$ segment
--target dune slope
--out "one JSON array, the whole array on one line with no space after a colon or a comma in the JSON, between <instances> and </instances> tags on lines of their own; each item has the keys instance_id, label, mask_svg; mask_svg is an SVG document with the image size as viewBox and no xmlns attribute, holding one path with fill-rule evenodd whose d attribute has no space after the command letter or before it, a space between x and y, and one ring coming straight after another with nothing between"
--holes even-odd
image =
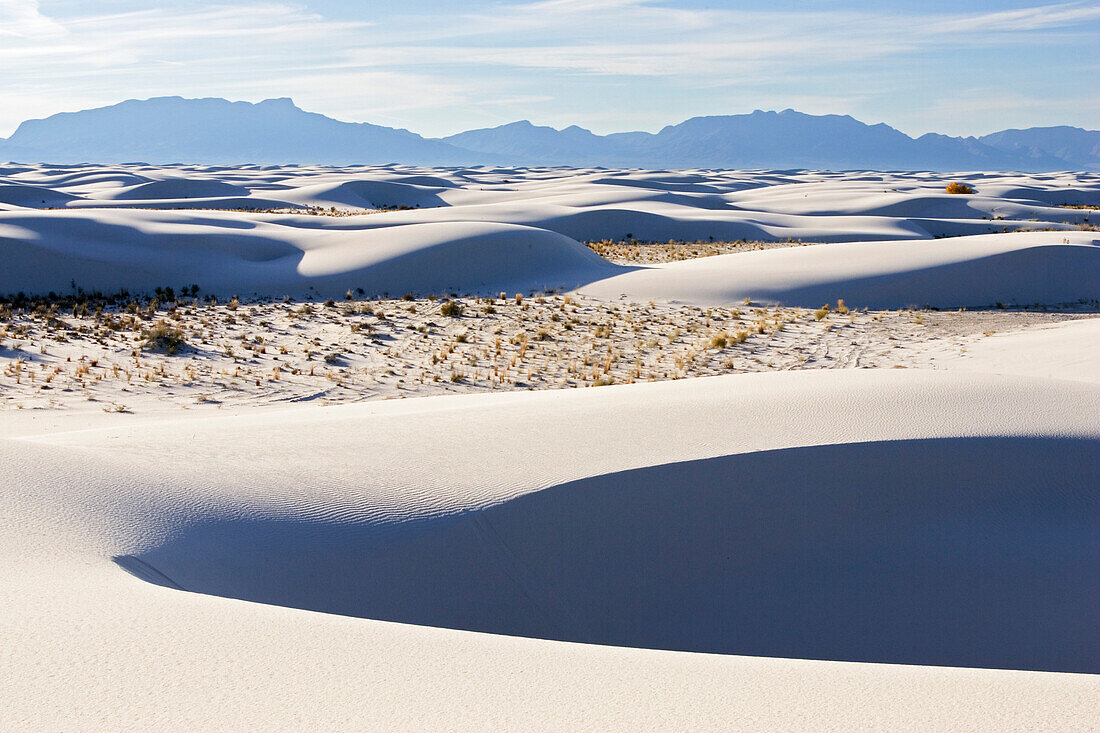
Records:
<instances>
[{"instance_id":1,"label":"dune slope","mask_svg":"<svg viewBox=\"0 0 1100 733\"><path fill-rule=\"evenodd\" d=\"M966 438L850 444L787 449L633 469L562 484L482 510L399 524L311 518L221 516L191 523L164 545L116 561L139 577L180 589L367 618L588 643L765 656L1099 673L1100 639L1088 617L1100 598L1093 570L1100 555L1088 514L1095 509L1100 478L1100 440ZM805 481L810 467L827 468L811 486Z\"/></svg>"},{"instance_id":2,"label":"dune slope","mask_svg":"<svg viewBox=\"0 0 1100 733\"><path fill-rule=\"evenodd\" d=\"M594 294L721 305L749 298L815 307L838 298L871 307L1027 305L1097 299L1100 268L1095 223L1100 214L1100 184L1095 174L959 174L790 171L616 171L585 169L268 166L39 166L0 170L0 248L7 266L0 273L0 294L129 289L133 291L198 284L204 294L337 297L361 288L366 295L586 288ZM677 240L842 243L836 246L747 253L630 271L596 261L579 242L604 240ZM943 189L949 179L967 182L975 193L949 196Z\"/></svg>"},{"instance_id":3,"label":"dune slope","mask_svg":"<svg viewBox=\"0 0 1100 733\"><path fill-rule=\"evenodd\" d=\"M434 293L496 293L503 289L527 291L550 288L569 288L628 269L609 264L578 243L553 232L515 225L483 223L416 224L393 229L354 230L299 227L285 221L258 221L245 215L215 212L191 213L103 211L92 215L73 212L0 214L0 244L5 252L6 267L0 278L0 293L72 292L74 285L87 291L115 292L122 290L147 293L158 287L197 283L203 292L220 295L305 296L343 297L347 290L362 289L369 294Z\"/></svg>"},{"instance_id":4,"label":"dune slope","mask_svg":"<svg viewBox=\"0 0 1100 733\"><path fill-rule=\"evenodd\" d=\"M277 711L298 703L310 722L373 718L364 706L387 708L386 720L441 721L433 703L402 719L409 682L436 685L460 654L463 683L433 694L453 706L470 693L487 702L461 719L482 726L504 713L531 720L546 708L500 699L500 655L542 660L524 683L584 700L601 725L641 722L623 700L652 692L652 675L708 688L706 702L691 694L676 699L672 727L760 720L758 706L725 705L758 683L783 702L762 719L792 726L812 709L815 722L864 725L927 719L981 727L1042 721L1086 719L1095 708L1095 676L981 670L976 676L928 667L875 667L873 684L841 663L686 656L601 644L862 660L1093 671L1097 638L1087 619L1096 599L1094 535L1088 533L1100 467L1100 392L1086 383L913 372L834 372L739 376L566 392L457 397L260 413L223 418L130 422L0 441L10 476L1 535L7 664L21 692L8 717L86 724L215 699L174 719L224 727L242 713L217 686L279 689ZM324 661L325 673L289 683L305 646L338 651ZM607 686L578 667L606 663L607 675L627 663L636 671ZM164 639L170 637L176 687L161 693ZM391 621L539 636L527 641ZM119 561L143 577L199 593L144 583L119 568ZM271 603L336 612L311 615ZM547 638L600 642L577 647ZM560 710L542 719L568 725ZM363 655L387 660L378 671ZM370 679L370 702L357 692Z\"/></svg>"},{"instance_id":5,"label":"dune slope","mask_svg":"<svg viewBox=\"0 0 1100 733\"><path fill-rule=\"evenodd\" d=\"M613 298L624 295L633 300L664 299L713 305L734 304L743 299L812 307L844 299L850 306L875 308L924 307L983 307L999 303L1025 305L1100 299L1100 240L1092 233L1059 234L1043 232L987 235L935 240L838 244L749 252L670 263L639 269L584 286L580 291L595 297Z\"/></svg>"}]
</instances>

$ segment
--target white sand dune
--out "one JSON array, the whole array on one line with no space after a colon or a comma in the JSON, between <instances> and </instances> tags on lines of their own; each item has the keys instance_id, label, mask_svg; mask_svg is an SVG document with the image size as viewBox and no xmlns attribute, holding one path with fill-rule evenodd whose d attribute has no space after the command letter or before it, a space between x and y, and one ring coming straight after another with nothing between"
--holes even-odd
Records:
<instances>
[{"instance_id":1,"label":"white sand dune","mask_svg":"<svg viewBox=\"0 0 1100 733\"><path fill-rule=\"evenodd\" d=\"M202 413L5 410L0 418L0 602L0 727L7 729L798 729L1089 729L1100 716L1100 659L1097 507L1100 503L1100 339L1095 318L965 341L921 342L926 369L764 373L589 389L436 397L345 405ZM601 169L127 165L0 168L0 294L200 286L204 294L342 298L349 289L382 296L578 290L611 315L618 299L680 301L711 329L710 305L774 302L815 307L838 300L876 308L1070 304L1087 311L1100 302L1100 241L1087 210L1060 206L1100 204L1100 176L1070 173L1042 175L760 171L610 171ZM801 239L820 243L633 268L609 263L580 243L602 239ZM855 332L806 313L795 339L834 328L858 350ZM5 365L35 361L27 343L4 353ZM973 195L943 194L948 180L969 182Z\"/></svg>"},{"instance_id":2,"label":"white sand dune","mask_svg":"<svg viewBox=\"0 0 1100 733\"><path fill-rule=\"evenodd\" d=\"M62 166L12 167L0 171L0 184L53 190L68 207L100 206L103 200L115 200L121 205L143 200L155 208L174 208L192 198L225 199L242 208L241 198L257 197L256 208L265 208L283 192L285 204L334 205L347 208L454 206L554 203L579 210L615 206L631 211L646 203L650 212L675 218L696 209L714 228L702 238L760 222L782 228L787 220L776 216L857 217L917 220L942 223L936 229L988 220L987 231L1000 231L1037 217L1052 223L1080 221L1082 214L1059 208L1062 204L1098 204L1100 183L1096 174L1022 174L838 173L805 171L609 171L601 169L440 169L387 166L338 168L299 166L136 166ZM642 221L635 231L592 232L580 236L622 238L628 232L642 239L664 239L661 220ZM973 196L951 196L943 191L945 183L956 179L975 188ZM848 226L851 240L874 238L875 229L862 233L858 221ZM693 228L703 231L703 223L695 222Z\"/></svg>"},{"instance_id":3,"label":"white sand dune","mask_svg":"<svg viewBox=\"0 0 1100 733\"><path fill-rule=\"evenodd\" d=\"M822 726L1075 727L1098 713L1096 676L680 654L600 644L746 654L1096 672L1100 641L1088 619L1100 593L1093 570L1099 553L1089 518L1100 482L1100 391L1068 382L906 372L838 372L741 376L571 392L475 396L103 426L71 433L7 425L25 437L0 441L9 476L0 538L8 699L2 722L74 727L172 722L207 727L278 724L292 710L299 725L531 726L567 729L582 719L596 727Z\"/></svg>"},{"instance_id":4,"label":"white sand dune","mask_svg":"<svg viewBox=\"0 0 1100 733\"><path fill-rule=\"evenodd\" d=\"M937 365L946 369L1041 377L1100 383L1100 317L990 336L969 346L964 353L936 355Z\"/></svg>"},{"instance_id":5,"label":"white sand dune","mask_svg":"<svg viewBox=\"0 0 1100 733\"><path fill-rule=\"evenodd\" d=\"M233 197L247 197L251 193L247 188L216 180L199 180L187 178L167 178L162 180L152 181L131 186L113 189L107 194L101 194L100 198L127 200L162 200L200 198Z\"/></svg>"},{"instance_id":6,"label":"white sand dune","mask_svg":"<svg viewBox=\"0 0 1100 733\"><path fill-rule=\"evenodd\" d=\"M634 270L581 288L584 293L598 297L628 297L636 300L659 299L717 305L740 302L743 298L801 306L817 306L843 299L851 306L879 308L918 307L960 307L1067 302L1100 299L1100 236L1090 232L1070 233L1036 232L893 242L837 244L742 253L658 265Z\"/></svg>"},{"instance_id":7,"label":"white sand dune","mask_svg":"<svg viewBox=\"0 0 1100 733\"><path fill-rule=\"evenodd\" d=\"M1076 229L1087 222L1090 211L1052 206L1055 202L1100 199L1100 178L1087 174L1015 175L961 174L977 193L963 196L945 194L944 177L917 173L878 174L765 171L622 171L554 169L422 169L399 166L349 168L297 167L137 166L108 168L43 166L11 169L0 181L0 242L7 266L0 274L0 292L62 291L74 284L87 290L142 289L196 282L206 293L341 297L350 288L371 294L445 291L487 293L503 289L578 288L596 294L714 304L751 299L814 306L843 297L852 305L949 307L1070 302L1100 298L1100 237ZM849 244L736 255L637 270L599 266L578 241L599 239L800 240ZM304 207L336 208L352 213L395 208L384 213L336 217L227 211L185 215L169 209L298 209ZM1047 232L1016 232L1028 228L1055 229ZM47 213L26 209L60 207Z\"/></svg>"},{"instance_id":8,"label":"white sand dune","mask_svg":"<svg viewBox=\"0 0 1100 733\"><path fill-rule=\"evenodd\" d=\"M539 227L478 221L387 222L386 215L333 219L220 212L193 213L143 211L35 212L24 210L0 213L0 245L4 248L6 267L0 275L0 292L65 292L75 284L89 291L147 290L166 285L199 284L205 293L341 297L350 288L374 295L404 293L495 293L501 290L574 289L600 297L673 300L710 305L737 303L745 299L813 307L842 298L855 307L960 307L1067 302L1100 298L1100 236L1090 232L1035 232L941 239L838 244L743 253L640 268L616 266L601 260L575 240Z\"/></svg>"},{"instance_id":9,"label":"white sand dune","mask_svg":"<svg viewBox=\"0 0 1100 733\"><path fill-rule=\"evenodd\" d=\"M0 204L7 204L19 207L41 208L63 206L72 201L77 200L76 196L48 188L25 185L4 184L0 186Z\"/></svg>"},{"instance_id":10,"label":"white sand dune","mask_svg":"<svg viewBox=\"0 0 1100 733\"><path fill-rule=\"evenodd\" d=\"M387 207L406 207L413 208L442 206L446 204L439 194L447 189L441 186L414 185L409 183L380 180L345 180L337 183L322 183L293 188L279 193L280 198L291 203L308 206L336 206L340 208L351 207L365 209L375 209Z\"/></svg>"},{"instance_id":11,"label":"white sand dune","mask_svg":"<svg viewBox=\"0 0 1100 733\"><path fill-rule=\"evenodd\" d=\"M145 211L105 211L92 214L80 212L11 212L0 215L0 243L5 253L5 268L0 278L0 292L64 292L74 283L88 291L147 291L169 284L199 284L206 293L231 294L342 296L347 290L361 288L372 294L521 291L550 288L569 288L625 270L603 260L582 245L554 232L515 225L471 222L415 224L401 227L356 229L300 226L292 219L220 212L189 213Z\"/></svg>"}]
</instances>

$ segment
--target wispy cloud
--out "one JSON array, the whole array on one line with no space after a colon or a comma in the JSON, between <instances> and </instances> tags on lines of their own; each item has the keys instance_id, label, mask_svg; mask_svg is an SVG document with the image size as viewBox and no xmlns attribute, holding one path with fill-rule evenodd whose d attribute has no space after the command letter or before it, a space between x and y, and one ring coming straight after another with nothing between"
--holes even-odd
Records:
<instances>
[{"instance_id":1,"label":"wispy cloud","mask_svg":"<svg viewBox=\"0 0 1100 733\"><path fill-rule=\"evenodd\" d=\"M473 0L431 13L418 13L416 5L374 7L369 20L348 20L325 10L325 0L301 0L310 6L273 0L142 5L136 0L115 0L111 12L87 12L101 4L73 3L80 13L50 16L36 0L0 0L0 133L25 118L123 98L175 94L259 99L265 96L293 96L301 105L346 118L375 118L431 132L508 120L523 103L546 118L599 122L616 116L604 107L616 99L647 99L650 111L620 110L617 119L671 122L698 110L727 111L730 98L748 107L797 104L838 105L837 111L854 112L882 102L904 110L898 94L951 96L934 84L965 84L938 73L944 54L984 52L989 65L966 70L969 75L995 76L1014 63L1017 49L1058 48L1065 38L1098 29L1100 2L1041 3L1011 10L899 11L870 1L841 10L771 7L765 2L702 7L674 0ZM1087 50L1075 62L1089 62Z\"/></svg>"},{"instance_id":2,"label":"wispy cloud","mask_svg":"<svg viewBox=\"0 0 1100 733\"><path fill-rule=\"evenodd\" d=\"M65 35L65 29L59 24L44 15L40 12L38 0L0 0L0 37L5 36L27 39L43 40L54 39Z\"/></svg>"},{"instance_id":3,"label":"wispy cloud","mask_svg":"<svg viewBox=\"0 0 1100 733\"><path fill-rule=\"evenodd\" d=\"M431 44L401 41L347 51L347 58L356 63L413 66L446 64L549 69L592 74L712 78L720 74L756 71L766 67L800 70L807 64L850 63L950 47L968 48L1010 44L1017 40L1005 36L1043 29L1074 27L1083 22L1100 18L1100 5L1072 3L993 13L912 13L835 11L686 10L645 0L546 0L501 9L492 15L470 15L457 22L449 17L445 28L433 28L432 19L425 19L424 32L433 39Z\"/></svg>"},{"instance_id":4,"label":"wispy cloud","mask_svg":"<svg viewBox=\"0 0 1100 733\"><path fill-rule=\"evenodd\" d=\"M1018 9L989 13L970 14L959 17L942 20L933 25L931 31L939 33L963 33L1020 32L1069 26L1087 21L1100 19L1100 6L1078 3L1061 4Z\"/></svg>"}]
</instances>

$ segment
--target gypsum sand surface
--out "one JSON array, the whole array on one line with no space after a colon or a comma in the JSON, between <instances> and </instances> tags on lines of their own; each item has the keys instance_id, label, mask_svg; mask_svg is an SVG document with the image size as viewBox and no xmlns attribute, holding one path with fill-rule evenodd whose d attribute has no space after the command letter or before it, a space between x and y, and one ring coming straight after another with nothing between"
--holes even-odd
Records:
<instances>
[{"instance_id":1,"label":"gypsum sand surface","mask_svg":"<svg viewBox=\"0 0 1100 733\"><path fill-rule=\"evenodd\" d=\"M974 346L996 334L1090 318L1079 304L1044 310L875 311L851 310L841 302L817 309L752 306L710 308L662 303L605 302L577 295L547 294L516 298L507 294L502 298L417 298L384 300L215 302L186 296L164 304L137 299L95 313L28 306L0 311L1 409L88 408L112 411L257 405L316 400L321 404L463 392L587 387L756 371L845 368L954 368Z\"/></svg>"}]
</instances>

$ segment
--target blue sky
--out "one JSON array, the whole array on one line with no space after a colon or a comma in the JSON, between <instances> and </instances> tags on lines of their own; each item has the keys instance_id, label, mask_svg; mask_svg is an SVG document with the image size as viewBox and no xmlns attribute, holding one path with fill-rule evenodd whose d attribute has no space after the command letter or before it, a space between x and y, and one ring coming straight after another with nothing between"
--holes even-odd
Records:
<instances>
[{"instance_id":1,"label":"blue sky","mask_svg":"<svg viewBox=\"0 0 1100 733\"><path fill-rule=\"evenodd\" d=\"M640 129L654 131L692 116L791 108L810 113L848 113L868 123L886 122L908 133L982 134L1007 127L1060 124L1100 129L1100 2L856 0L725 2L714 0L538 0L528 2L333 0L278 1L0 0L0 136L6 136L24 119L151 96L214 96L253 101L289 95L303 108L341 119L404 127L431 137L523 119L559 127L576 123L600 133Z\"/></svg>"}]
</instances>

